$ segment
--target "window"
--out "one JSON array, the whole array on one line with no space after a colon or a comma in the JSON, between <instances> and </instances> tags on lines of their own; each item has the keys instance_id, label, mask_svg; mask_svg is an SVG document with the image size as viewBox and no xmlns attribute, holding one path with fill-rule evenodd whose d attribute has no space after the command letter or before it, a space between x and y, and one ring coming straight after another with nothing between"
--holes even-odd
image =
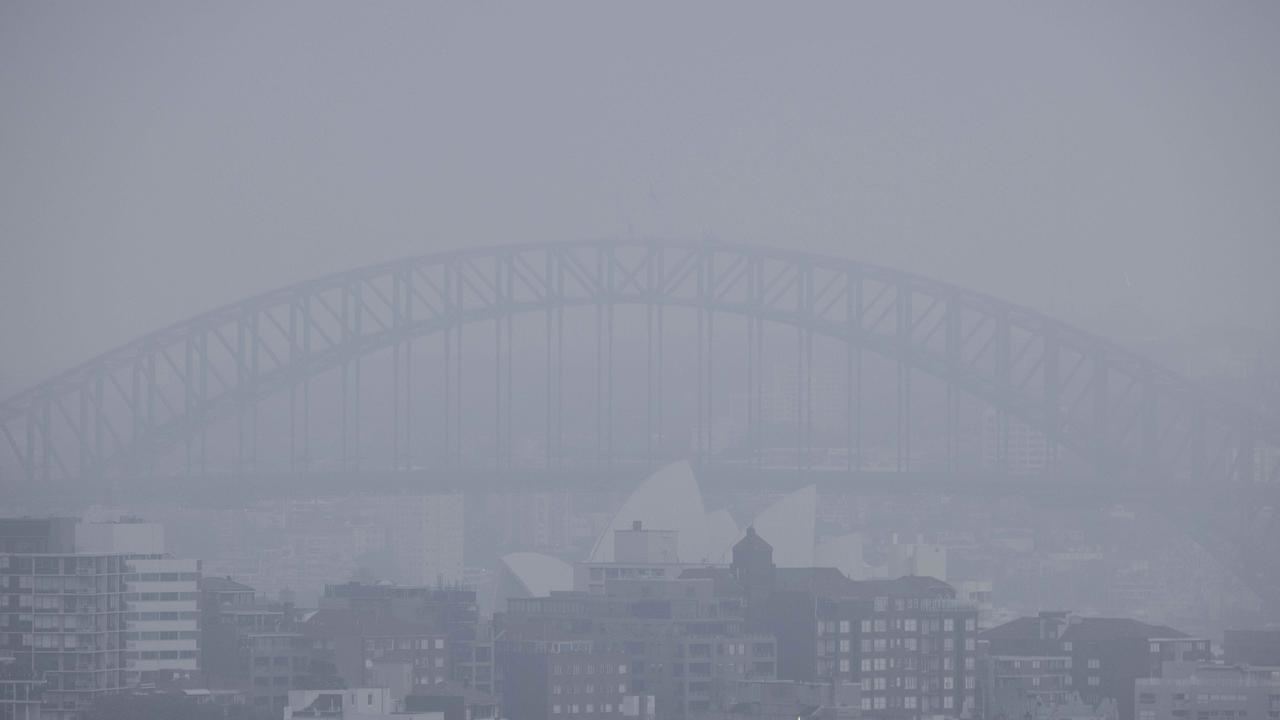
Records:
<instances>
[{"instance_id":1,"label":"window","mask_svg":"<svg viewBox=\"0 0 1280 720\"><path fill-rule=\"evenodd\" d=\"M840 623L840 633L844 634L848 634L850 631L850 621L846 620L842 620Z\"/></svg>"},{"instance_id":2,"label":"window","mask_svg":"<svg viewBox=\"0 0 1280 720\"><path fill-rule=\"evenodd\" d=\"M1090 658L1088 661L1088 669L1096 669L1100 668L1100 659L1096 658Z\"/></svg>"}]
</instances>

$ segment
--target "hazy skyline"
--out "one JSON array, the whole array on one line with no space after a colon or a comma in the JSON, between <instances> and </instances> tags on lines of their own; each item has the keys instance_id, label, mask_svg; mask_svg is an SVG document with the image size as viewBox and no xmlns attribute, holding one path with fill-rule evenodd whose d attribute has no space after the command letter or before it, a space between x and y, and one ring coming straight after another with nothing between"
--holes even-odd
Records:
<instances>
[{"instance_id":1,"label":"hazy skyline","mask_svg":"<svg viewBox=\"0 0 1280 720\"><path fill-rule=\"evenodd\" d=\"M1081 2L604 2L0 0L0 717L265 720L307 716L616 720L916 720L1260 718L1280 705L1280 210L1280 4L1277 0Z\"/></svg>"},{"instance_id":2,"label":"hazy skyline","mask_svg":"<svg viewBox=\"0 0 1280 720\"><path fill-rule=\"evenodd\" d=\"M0 9L0 322L6 350L0 364L0 395L7 395L136 336L247 295L346 268L435 250L484 244L623 236L713 237L829 253L908 269L1035 307L1104 334L1181 336L1207 325L1238 324L1273 334L1280 323L1280 82L1280 7L1272 3L1078 5L807 5L801 13L763 5L346 5L333 3L100 5L9 2Z\"/></svg>"}]
</instances>

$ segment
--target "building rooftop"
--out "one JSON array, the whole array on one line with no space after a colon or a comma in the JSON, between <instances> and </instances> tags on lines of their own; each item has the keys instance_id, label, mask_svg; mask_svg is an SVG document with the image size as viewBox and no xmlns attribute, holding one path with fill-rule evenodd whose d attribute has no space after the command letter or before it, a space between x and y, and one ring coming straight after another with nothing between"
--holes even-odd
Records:
<instances>
[{"instance_id":1,"label":"building rooftop","mask_svg":"<svg viewBox=\"0 0 1280 720\"><path fill-rule=\"evenodd\" d=\"M254 588L226 577L205 576L200 578L199 583L199 589L202 591L213 592L255 592Z\"/></svg>"},{"instance_id":2,"label":"building rooftop","mask_svg":"<svg viewBox=\"0 0 1280 720\"><path fill-rule=\"evenodd\" d=\"M821 596L836 598L902 597L936 599L955 599L955 591L952 586L935 578L923 576L906 576L894 579L852 580L835 567L812 567L808 568L776 568L776 583L780 590L805 590Z\"/></svg>"},{"instance_id":3,"label":"building rooftop","mask_svg":"<svg viewBox=\"0 0 1280 720\"><path fill-rule=\"evenodd\" d=\"M1033 617L1023 617L984 631L979 638L986 640L1059 640L1077 642L1095 642L1115 638L1170 639L1186 639L1188 635L1168 626L1153 625L1127 618L1108 618L1070 617L1063 613L1051 613Z\"/></svg>"},{"instance_id":4,"label":"building rooftop","mask_svg":"<svg viewBox=\"0 0 1280 720\"><path fill-rule=\"evenodd\" d=\"M1114 638L1173 639L1189 638L1189 636L1171 627L1154 625L1127 618L1083 618L1078 622L1071 622L1062 636L1063 641L1096 642Z\"/></svg>"},{"instance_id":5,"label":"building rooftop","mask_svg":"<svg viewBox=\"0 0 1280 720\"><path fill-rule=\"evenodd\" d=\"M379 637L408 636L424 636L437 634L429 625L413 622L383 613L368 613L338 609L320 609L310 614L301 625L303 632L311 636L317 635Z\"/></svg>"},{"instance_id":6,"label":"building rooftop","mask_svg":"<svg viewBox=\"0 0 1280 720\"><path fill-rule=\"evenodd\" d=\"M733 575L731 569L720 567L703 566L683 569L678 579L711 579L713 583L713 591L716 596L742 596L745 592L743 587Z\"/></svg>"},{"instance_id":7,"label":"building rooftop","mask_svg":"<svg viewBox=\"0 0 1280 720\"><path fill-rule=\"evenodd\" d=\"M852 581L856 597L902 597L948 599L956 597L954 587L943 581L933 577L912 575L891 579Z\"/></svg>"}]
</instances>

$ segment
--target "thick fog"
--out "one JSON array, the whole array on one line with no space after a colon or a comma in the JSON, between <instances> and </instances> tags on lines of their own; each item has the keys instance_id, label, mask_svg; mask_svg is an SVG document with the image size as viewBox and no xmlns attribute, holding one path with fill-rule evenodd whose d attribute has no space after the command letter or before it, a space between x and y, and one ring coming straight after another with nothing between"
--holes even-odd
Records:
<instances>
[{"instance_id":1,"label":"thick fog","mask_svg":"<svg viewBox=\"0 0 1280 720\"><path fill-rule=\"evenodd\" d=\"M272 720L318 716L380 720L1177 720L1280 717L1280 2L213 2L0 0L0 720Z\"/></svg>"},{"instance_id":2,"label":"thick fog","mask_svg":"<svg viewBox=\"0 0 1280 720\"><path fill-rule=\"evenodd\" d=\"M790 9L759 3L642 4L244 3L7 3L0 7L0 330L0 390L6 395L147 331L250 294L361 264L474 244L629 236L702 237L810 249L904 268L1023 303L1116 338L1191 337L1206 326L1239 325L1274 333L1280 309L1275 273L1280 266L1280 82L1280 9L1272 3L982 4L812 4Z\"/></svg>"}]
</instances>

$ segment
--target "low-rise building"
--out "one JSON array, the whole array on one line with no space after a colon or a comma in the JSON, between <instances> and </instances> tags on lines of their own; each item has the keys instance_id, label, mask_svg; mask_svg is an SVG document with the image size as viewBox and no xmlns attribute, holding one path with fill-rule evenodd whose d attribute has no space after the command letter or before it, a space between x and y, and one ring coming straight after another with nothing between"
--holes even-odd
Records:
<instances>
[{"instance_id":1,"label":"low-rise building","mask_svg":"<svg viewBox=\"0 0 1280 720\"><path fill-rule=\"evenodd\" d=\"M844 683L808 682L781 680L738 680L726 682L720 689L714 709L692 716L697 720L735 720L746 718L753 720L792 720L800 717L815 720L851 720L861 717L860 684Z\"/></svg>"},{"instance_id":2,"label":"low-rise building","mask_svg":"<svg viewBox=\"0 0 1280 720\"><path fill-rule=\"evenodd\" d=\"M251 704L259 711L279 715L289 703L289 694L292 690L313 688L321 683L311 681L312 639L299 632L281 632L277 633L255 633L245 636L245 646L248 657L248 691Z\"/></svg>"},{"instance_id":3,"label":"low-rise building","mask_svg":"<svg viewBox=\"0 0 1280 720\"><path fill-rule=\"evenodd\" d=\"M712 709L722 682L739 679L776 679L778 647L772 634L748 630L743 611L742 590L723 569L708 568L706 572L693 571L673 580L610 581L603 596L589 593L556 593L548 597L510 600L507 613L495 621L507 642L593 640L601 650L621 655L627 666L634 695L655 697L657 716L679 720ZM511 675L502 673L504 702L510 689Z\"/></svg>"},{"instance_id":4,"label":"low-rise building","mask_svg":"<svg viewBox=\"0 0 1280 720\"><path fill-rule=\"evenodd\" d=\"M376 662L405 662L412 668L410 689L442 683L449 679L450 671L448 637L427 624L412 622L380 613L325 609L312 614L298 627L309 641L313 659L330 664L338 678L350 686L365 686L370 679Z\"/></svg>"},{"instance_id":5,"label":"low-rise building","mask_svg":"<svg viewBox=\"0 0 1280 720\"><path fill-rule=\"evenodd\" d=\"M1044 612L1035 617L1020 618L984 632L981 637L987 644L983 695L988 717L999 711L996 705L1019 706L1029 697L1054 702L1069 700L1077 693L1086 706L1096 706L1110 699L1117 704L1120 720L1134 720L1133 690L1136 679L1159 677L1166 662L1208 662L1211 658L1208 639L1192 638L1171 627L1151 625L1130 619L1081 617L1062 612Z\"/></svg>"},{"instance_id":6,"label":"low-rise building","mask_svg":"<svg viewBox=\"0 0 1280 720\"><path fill-rule=\"evenodd\" d=\"M213 683L221 687L239 687L248 690L253 686L251 636L291 632L293 624L293 609L280 603L269 603L258 597L254 588L229 578L203 576L199 581L201 624L200 651L202 672ZM271 696L271 693L258 693L256 697ZM283 703L281 693L276 693L277 699Z\"/></svg>"},{"instance_id":7,"label":"low-rise building","mask_svg":"<svg viewBox=\"0 0 1280 720\"><path fill-rule=\"evenodd\" d=\"M1280 668L1258 668L1241 665L1219 665L1184 663L1167 663L1164 677L1138 679L1135 684L1133 702L1138 720L1237 718L1244 720L1268 720L1280 717Z\"/></svg>"},{"instance_id":8,"label":"low-rise building","mask_svg":"<svg viewBox=\"0 0 1280 720\"><path fill-rule=\"evenodd\" d=\"M629 529L614 530L612 558L604 561L590 561L578 563L573 567L573 587L575 591L604 595L607 582L621 580L660 580L678 578L684 569L700 566L680 562L677 554L678 536L677 531L645 528L641 521L634 521Z\"/></svg>"},{"instance_id":9,"label":"low-rise building","mask_svg":"<svg viewBox=\"0 0 1280 720\"><path fill-rule=\"evenodd\" d=\"M441 636L445 638L445 652L435 652L430 659L430 666L417 667L414 692L421 692L421 687L451 681L490 696L495 694L492 625L481 621L477 593L474 589L458 586L431 587L354 583L327 586L319 604L322 612L331 610L355 612L367 617L393 618L404 623L415 623L425 627L432 637ZM441 673L435 665L437 657L443 657L445 672Z\"/></svg>"},{"instance_id":10,"label":"low-rise building","mask_svg":"<svg viewBox=\"0 0 1280 720\"><path fill-rule=\"evenodd\" d=\"M1244 664L1271 667L1280 667L1280 628L1249 630L1226 630L1223 643L1224 661L1229 664Z\"/></svg>"},{"instance_id":11,"label":"low-rise building","mask_svg":"<svg viewBox=\"0 0 1280 720\"><path fill-rule=\"evenodd\" d=\"M976 608L957 598L954 588L935 578L912 576L891 580L853 581L835 568L777 568L772 561L772 547L749 527L746 537L733 547L732 577L745 589L746 615L756 629L778 637L778 679L794 681L861 684L860 703L863 712L877 717L916 718L928 716L958 717L976 708Z\"/></svg>"},{"instance_id":12,"label":"low-rise building","mask_svg":"<svg viewBox=\"0 0 1280 720\"><path fill-rule=\"evenodd\" d=\"M498 664L503 677L503 713L522 720L551 720L565 716L585 720L602 720L622 717L628 696L633 696L627 658L615 648L587 639L502 641L498 647Z\"/></svg>"},{"instance_id":13,"label":"low-rise building","mask_svg":"<svg viewBox=\"0 0 1280 720\"><path fill-rule=\"evenodd\" d=\"M413 712L404 710L402 704L395 701L387 688L354 687L343 689L303 690L291 690L288 694L288 701L283 711L283 719L302 718L329 718L335 720L446 720L444 712Z\"/></svg>"}]
</instances>

